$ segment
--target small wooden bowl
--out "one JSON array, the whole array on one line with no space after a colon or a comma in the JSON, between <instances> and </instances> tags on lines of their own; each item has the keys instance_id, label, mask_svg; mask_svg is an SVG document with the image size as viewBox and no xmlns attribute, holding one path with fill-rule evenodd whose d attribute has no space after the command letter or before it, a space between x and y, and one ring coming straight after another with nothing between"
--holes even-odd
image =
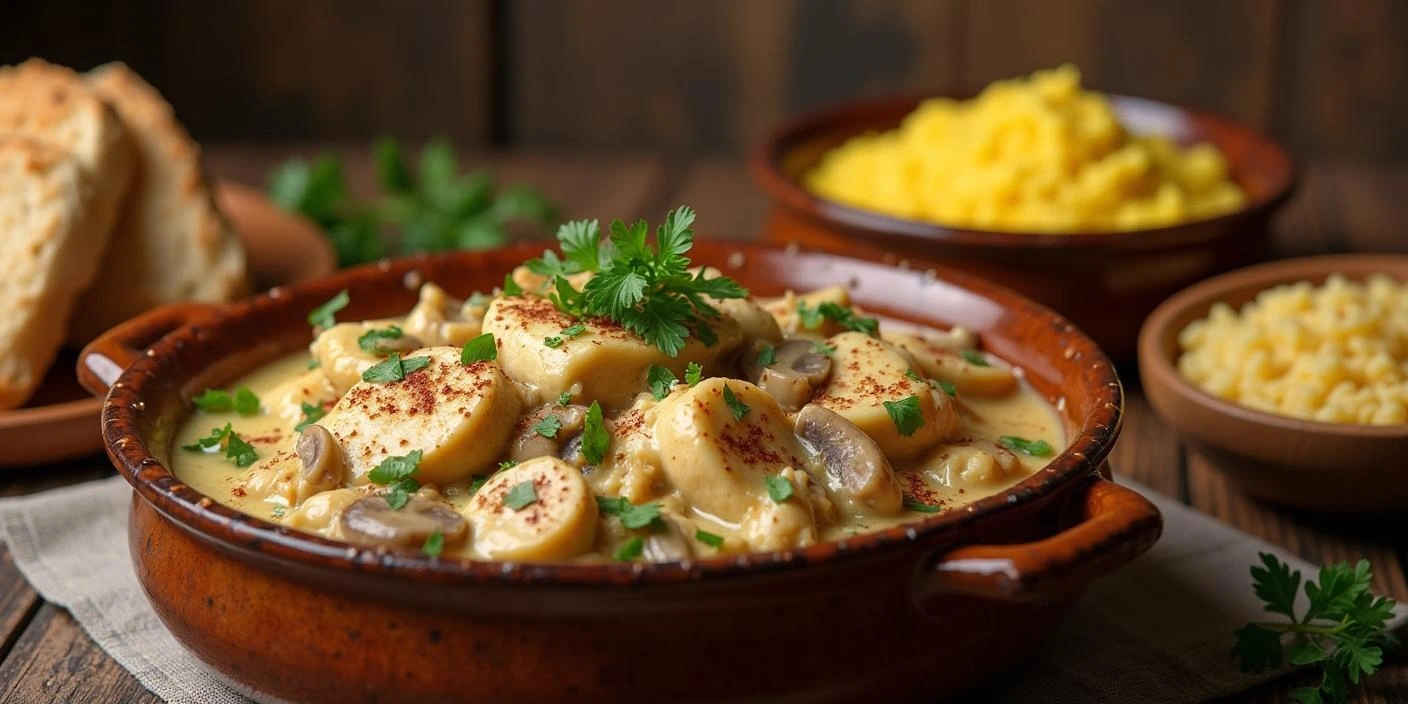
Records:
<instances>
[{"instance_id":1,"label":"small wooden bowl","mask_svg":"<svg viewBox=\"0 0 1408 704\"><path fill-rule=\"evenodd\" d=\"M1207 141L1217 146L1230 162L1233 177L1248 194L1248 204L1241 210L1214 218L1137 231L1064 235L976 230L897 218L820 199L799 183L829 150L862 133L892 129L921 102L919 97L903 97L851 102L808 113L780 126L754 152L750 166L753 178L773 202L764 239L778 243L796 243L846 253L935 262L974 273L1043 302L1072 320L1118 362L1133 358L1138 330L1146 315L1171 294L1202 278L1259 260L1264 254L1270 215L1291 196L1297 175L1288 152L1274 141L1228 119L1169 104L1113 94L1109 100L1123 123L1134 133L1164 135L1183 145ZM968 98L972 93L941 96Z\"/></svg>"},{"instance_id":2,"label":"small wooden bowl","mask_svg":"<svg viewBox=\"0 0 1408 704\"><path fill-rule=\"evenodd\" d=\"M99 452L103 446L98 424L103 399L93 398L79 386L73 372L76 352L69 350L60 353L33 399L23 408L0 412L0 464L0 468L28 466L71 459ZM247 254L249 271L256 291L326 275L337 269L334 252L316 224L300 216L282 211L256 188L232 182L218 181L215 185L216 200L242 238Z\"/></svg>"},{"instance_id":3,"label":"small wooden bowl","mask_svg":"<svg viewBox=\"0 0 1408 704\"><path fill-rule=\"evenodd\" d=\"M1304 280L1319 284L1336 271L1355 281L1380 272L1408 282L1408 256L1355 254L1312 257L1280 261L1246 268L1207 280L1177 294L1156 309L1142 329L1139 341L1139 365L1144 391L1157 414L1171 425L1216 468L1248 492L1285 506L1327 512L1384 511L1408 509L1408 476L1403 473L1403 457L1408 456L1408 425L1381 426L1323 423L1258 411L1210 395L1185 380L1174 367L1179 353L1177 336L1190 322L1206 316L1213 304L1220 301L1237 308L1271 286Z\"/></svg>"}]
</instances>

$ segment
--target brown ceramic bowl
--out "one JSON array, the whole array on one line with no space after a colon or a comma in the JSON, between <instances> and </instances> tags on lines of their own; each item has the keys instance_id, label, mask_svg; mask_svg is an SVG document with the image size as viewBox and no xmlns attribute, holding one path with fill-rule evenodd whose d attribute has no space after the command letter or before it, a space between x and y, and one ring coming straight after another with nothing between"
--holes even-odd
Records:
<instances>
[{"instance_id":1,"label":"brown ceramic bowl","mask_svg":"<svg viewBox=\"0 0 1408 704\"><path fill-rule=\"evenodd\" d=\"M66 350L51 367L36 395L23 408L0 412L0 446L7 450L0 454L0 467L22 467L73 459L101 451L102 439L95 431L102 403L80 388L72 373L75 350ZM326 275L337 268L332 248L314 222L278 209L263 193L252 187L220 180L215 185L215 198L241 237L249 259L248 266L256 291Z\"/></svg>"},{"instance_id":2,"label":"brown ceramic bowl","mask_svg":"<svg viewBox=\"0 0 1408 704\"><path fill-rule=\"evenodd\" d=\"M852 281L857 302L879 313L928 325L965 325L979 332L987 349L1024 367L1035 388L1052 399L1061 397L1071 445L1040 472L1000 495L894 529L802 549L668 564L525 564L388 554L295 532L236 512L183 485L166 470L174 430L191 414L190 396L309 344L308 311L344 288L351 292L347 318L395 315L413 306L419 280L436 281L460 296L494 287L510 267L541 252L541 246L413 258L364 267L217 310L191 306L158 310L90 346L79 366L86 387L106 395L103 434L113 463L135 488L128 536L137 573L159 615L182 643L227 679L258 698L297 701L854 701L934 700L980 682L1032 646L1090 581L1144 552L1160 534L1161 518L1150 502L1108 480L1105 461L1120 428L1123 392L1111 364L1095 345L1053 312L978 279L945 271L937 279L874 263L831 255L699 242L694 261L720 267L760 295ZM110 389L91 369L126 366Z\"/></svg>"},{"instance_id":3,"label":"brown ceramic bowl","mask_svg":"<svg viewBox=\"0 0 1408 704\"><path fill-rule=\"evenodd\" d=\"M824 200L808 192L799 181L830 150L861 133L892 129L919 104L920 98L906 97L849 102L803 115L778 127L754 152L750 165L752 176L772 201L765 227L765 239L779 243L794 242L838 252L933 262L975 273L1046 304L1071 319L1117 360L1132 359L1140 323L1159 302L1191 282L1258 260L1267 241L1270 215L1291 196L1296 174L1288 153L1272 140L1227 119L1168 104L1112 94L1109 100L1125 125L1137 133L1166 135L1181 144L1209 142L1217 146L1229 160L1233 176L1248 194L1248 206L1230 214L1173 226L1126 232L1067 235L983 231L897 218Z\"/></svg>"},{"instance_id":4,"label":"brown ceramic bowl","mask_svg":"<svg viewBox=\"0 0 1408 704\"><path fill-rule=\"evenodd\" d=\"M1408 256L1358 254L1321 256L1279 261L1247 268L1209 279L1173 296L1153 313L1139 335L1139 363L1143 389L1155 411L1214 466L1246 491L1274 502L1297 508L1333 512L1408 510L1408 478L1402 471L1402 458L1408 455L1408 425L1374 426L1322 423L1258 411L1209 395L1183 379L1174 366L1179 352L1177 336L1190 322L1206 316L1213 303L1220 301L1237 308L1271 286L1305 280L1319 285L1334 271L1359 281L1373 273L1384 273L1408 282Z\"/></svg>"}]
</instances>

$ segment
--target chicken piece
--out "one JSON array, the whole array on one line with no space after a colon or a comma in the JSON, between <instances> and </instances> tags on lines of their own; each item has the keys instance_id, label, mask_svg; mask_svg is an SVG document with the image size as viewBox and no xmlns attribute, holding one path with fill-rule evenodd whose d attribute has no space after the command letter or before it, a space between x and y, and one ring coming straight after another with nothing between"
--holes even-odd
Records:
<instances>
[{"instance_id":1,"label":"chicken piece","mask_svg":"<svg viewBox=\"0 0 1408 704\"><path fill-rule=\"evenodd\" d=\"M936 338L929 335L888 331L881 335L883 339L910 354L924 376L952 384L959 394L993 398L1004 397L1016 391L1018 386L1017 379L1010 369L993 363L973 347L957 347L952 337ZM965 359L965 355L988 362L986 366L973 363Z\"/></svg>"},{"instance_id":2,"label":"chicken piece","mask_svg":"<svg viewBox=\"0 0 1408 704\"><path fill-rule=\"evenodd\" d=\"M462 511L472 527L474 549L487 559L506 560L564 560L586 553L594 544L598 513L594 498L579 472L557 458L545 456L533 459L497 473L485 483Z\"/></svg>"},{"instance_id":3,"label":"chicken piece","mask_svg":"<svg viewBox=\"0 0 1408 704\"><path fill-rule=\"evenodd\" d=\"M481 333L485 304L472 300L468 302L451 297L440 287L432 283L425 283L420 289L418 302L407 316L402 326L405 332L418 338L426 345L438 345L461 346Z\"/></svg>"},{"instance_id":4,"label":"chicken piece","mask_svg":"<svg viewBox=\"0 0 1408 704\"><path fill-rule=\"evenodd\" d=\"M360 499L370 494L372 487L367 487L334 489L314 495L295 508L287 512L282 522L290 527L308 532L319 533L335 539L342 538L337 526L337 518L343 509Z\"/></svg>"},{"instance_id":5,"label":"chicken piece","mask_svg":"<svg viewBox=\"0 0 1408 704\"><path fill-rule=\"evenodd\" d=\"M410 352L423 346L418 338L405 334L393 340L378 341L377 351L368 351L361 348L358 340L369 331L390 329L397 324L391 321L364 321L358 322L339 323L321 332L310 346L310 350L318 364L318 369L326 378L339 397L360 381L363 372L381 361L393 351L407 357Z\"/></svg>"},{"instance_id":6,"label":"chicken piece","mask_svg":"<svg viewBox=\"0 0 1408 704\"><path fill-rule=\"evenodd\" d=\"M553 402L562 392L574 392L578 398L597 400L605 410L621 409L630 405L637 394L648 388L646 380L648 368L654 364L668 369L681 378L688 363L697 361L708 373L721 356L737 348L741 340L738 324L730 317L721 317L711 322L718 341L711 347L692 337L676 357L671 357L628 331L608 321L597 319L581 322L586 330L569 338L561 332L579 322L557 310L550 300L533 296L500 297L490 304L483 331L494 334L499 350L498 362L510 377L535 389L541 402ZM552 347L544 342L549 338L559 338L560 342Z\"/></svg>"},{"instance_id":7,"label":"chicken piece","mask_svg":"<svg viewBox=\"0 0 1408 704\"><path fill-rule=\"evenodd\" d=\"M339 393L321 369L312 369L278 385L262 395L263 404L270 413L291 424L296 424L304 418L302 404L320 407L326 407L337 400Z\"/></svg>"},{"instance_id":8,"label":"chicken piece","mask_svg":"<svg viewBox=\"0 0 1408 704\"><path fill-rule=\"evenodd\" d=\"M825 338L842 332L846 329L831 319L823 319L818 327L807 327L803 325L799 311L800 305L814 310L824 303L832 303L847 309L851 304L849 292L845 287L837 285L826 287L801 295L788 291L781 297L762 301L762 308L773 316L784 334L789 337Z\"/></svg>"},{"instance_id":9,"label":"chicken piece","mask_svg":"<svg viewBox=\"0 0 1408 704\"><path fill-rule=\"evenodd\" d=\"M1010 450L989 441L977 440L942 447L922 465L922 475L935 484L953 487L990 487L1005 486L1010 483L1009 479L1023 470L1020 459Z\"/></svg>"},{"instance_id":10,"label":"chicken piece","mask_svg":"<svg viewBox=\"0 0 1408 704\"><path fill-rule=\"evenodd\" d=\"M794 490L789 498L780 502L768 498L752 503L740 518L739 533L753 551L775 551L811 545L817 541L816 522L813 507L809 499L810 489L810 478L804 472L789 467L783 469L779 475L793 484Z\"/></svg>"},{"instance_id":11,"label":"chicken piece","mask_svg":"<svg viewBox=\"0 0 1408 704\"><path fill-rule=\"evenodd\" d=\"M772 397L749 382L713 377L662 401L653 425L653 434L660 449L660 464L667 478L689 505L724 522L738 523L750 509L763 502L772 503L764 478L778 473L787 467L804 467L803 453L785 414ZM733 403L725 399L726 389Z\"/></svg>"},{"instance_id":12,"label":"chicken piece","mask_svg":"<svg viewBox=\"0 0 1408 704\"><path fill-rule=\"evenodd\" d=\"M846 332L828 339L827 344L836 351L832 353L833 370L828 382L811 401L836 412L872 438L892 462L917 456L953 434L959 422L955 407L947 395L912 375L907 359L889 343L857 332ZM902 428L886 407L884 402L915 404L918 419L908 419L915 427Z\"/></svg>"},{"instance_id":13,"label":"chicken piece","mask_svg":"<svg viewBox=\"0 0 1408 704\"><path fill-rule=\"evenodd\" d=\"M403 365L423 358L429 360L425 367L407 373L404 379L384 382L358 381L319 422L330 431L344 451L355 479L365 481L365 474L390 456L403 456L417 450L423 453L415 479L423 483L441 486L490 471L506 445L523 405L513 384L494 363L485 361L465 365L460 362L460 350L452 347L428 347L401 361Z\"/></svg>"}]
</instances>

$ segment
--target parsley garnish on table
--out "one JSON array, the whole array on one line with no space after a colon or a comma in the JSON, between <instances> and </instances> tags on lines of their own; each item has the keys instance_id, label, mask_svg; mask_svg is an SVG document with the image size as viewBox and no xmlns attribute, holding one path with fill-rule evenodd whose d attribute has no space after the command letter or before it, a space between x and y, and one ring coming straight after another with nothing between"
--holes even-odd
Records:
<instances>
[{"instance_id":1,"label":"parsley garnish on table","mask_svg":"<svg viewBox=\"0 0 1408 704\"><path fill-rule=\"evenodd\" d=\"M368 262L396 253L491 248L508 242L510 228L519 223L543 229L557 221L557 209L538 189L526 185L496 186L493 174L483 169L462 175L455 152L448 140L434 139L423 147L416 168L411 170L400 143L384 136L373 144L379 196L365 200L354 198L347 184L342 157L325 153L310 161L298 159L287 162L270 174L269 193L280 207L308 216L325 230L343 267Z\"/></svg>"},{"instance_id":2,"label":"parsley garnish on table","mask_svg":"<svg viewBox=\"0 0 1408 704\"><path fill-rule=\"evenodd\" d=\"M749 293L733 280L723 276L706 278L702 270L690 274L691 260L685 255L693 246L695 211L683 206L668 213L656 232L653 246L649 241L649 226L643 219L629 226L618 220L611 224L609 238L603 242L597 220L566 222L556 233L564 255L560 257L552 250L524 264L530 271L548 278L547 296L562 312L579 317L604 317L615 321L672 357L677 356L691 335L710 346L718 341L710 322L721 315L707 300L745 298ZM595 274L579 292L566 277L585 272Z\"/></svg>"},{"instance_id":3,"label":"parsley garnish on table","mask_svg":"<svg viewBox=\"0 0 1408 704\"><path fill-rule=\"evenodd\" d=\"M1395 606L1394 600L1369 593L1372 575L1368 560L1320 567L1318 582L1306 581L1303 589L1309 603L1304 614L1298 615L1295 602L1302 583L1301 574L1268 553L1259 554L1263 565L1250 567L1255 595L1265 603L1264 610L1288 620L1253 622L1237 630L1233 652L1245 672L1259 672L1279 668L1285 660L1298 667L1315 666L1322 670L1319 686L1295 689L1290 696L1302 704L1325 704L1347 700L1349 687L1374 674L1382 664L1383 651L1394 639L1385 629Z\"/></svg>"}]
</instances>

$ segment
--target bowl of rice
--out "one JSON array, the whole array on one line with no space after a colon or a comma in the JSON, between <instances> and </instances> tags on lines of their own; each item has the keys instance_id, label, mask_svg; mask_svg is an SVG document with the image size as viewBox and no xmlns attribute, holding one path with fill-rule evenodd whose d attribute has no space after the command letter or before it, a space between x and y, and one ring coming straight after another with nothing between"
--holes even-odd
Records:
<instances>
[{"instance_id":1,"label":"bowl of rice","mask_svg":"<svg viewBox=\"0 0 1408 704\"><path fill-rule=\"evenodd\" d=\"M1295 168L1287 151L1270 138L1228 119L1171 104L1088 90L1072 65L994 83L977 92L857 100L804 114L776 129L752 155L751 173L772 204L764 231L766 239L913 263L934 262L965 269L1020 291L1063 312L1115 358L1132 358L1140 323L1159 302L1193 281L1261 259L1271 214L1289 198L1295 183Z\"/></svg>"},{"instance_id":2,"label":"bowl of rice","mask_svg":"<svg viewBox=\"0 0 1408 704\"><path fill-rule=\"evenodd\" d=\"M1180 292L1157 308L1143 327L1139 341L1140 377L1152 408L1214 466L1247 491L1277 503L1316 511L1384 511L1408 508L1408 474L1402 471L1402 458L1408 455L1408 255L1359 254L1321 256L1272 262L1214 277Z\"/></svg>"}]
</instances>

